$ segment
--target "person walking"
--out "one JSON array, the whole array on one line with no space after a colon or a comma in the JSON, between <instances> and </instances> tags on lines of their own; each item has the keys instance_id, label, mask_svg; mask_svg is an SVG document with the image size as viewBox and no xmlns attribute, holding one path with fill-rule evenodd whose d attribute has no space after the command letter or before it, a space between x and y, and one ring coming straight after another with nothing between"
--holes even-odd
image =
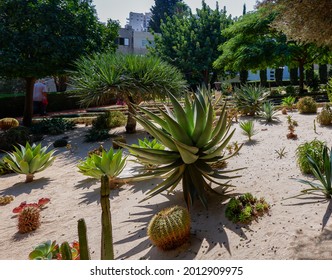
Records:
<instances>
[{"instance_id":1,"label":"person walking","mask_svg":"<svg viewBox=\"0 0 332 280\"><path fill-rule=\"evenodd\" d=\"M46 115L46 107L48 103L47 100L47 88L45 84L40 80L37 80L35 84L34 83L33 98L33 110L34 114L39 114L43 116Z\"/></svg>"}]
</instances>

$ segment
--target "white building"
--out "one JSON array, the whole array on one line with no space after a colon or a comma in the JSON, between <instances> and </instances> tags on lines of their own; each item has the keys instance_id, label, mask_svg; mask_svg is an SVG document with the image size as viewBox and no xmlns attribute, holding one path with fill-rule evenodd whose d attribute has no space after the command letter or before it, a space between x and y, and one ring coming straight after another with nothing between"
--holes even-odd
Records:
<instances>
[{"instance_id":1,"label":"white building","mask_svg":"<svg viewBox=\"0 0 332 280\"><path fill-rule=\"evenodd\" d=\"M151 19L152 13L140 13L130 12L129 17L128 19L127 17L127 23L126 27L131 26L134 31L140 31L144 32L148 31L150 19Z\"/></svg>"}]
</instances>

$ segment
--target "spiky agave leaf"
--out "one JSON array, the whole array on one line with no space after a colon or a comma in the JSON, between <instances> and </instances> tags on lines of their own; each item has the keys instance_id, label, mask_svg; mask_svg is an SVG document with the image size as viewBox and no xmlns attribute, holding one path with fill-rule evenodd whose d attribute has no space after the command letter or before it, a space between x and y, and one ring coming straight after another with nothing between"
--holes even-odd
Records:
<instances>
[{"instance_id":1,"label":"spiky agave leaf","mask_svg":"<svg viewBox=\"0 0 332 280\"><path fill-rule=\"evenodd\" d=\"M199 91L190 96L185 96L184 106L171 94L168 95L172 103L173 111L168 110L164 111L160 110L160 116L136 106L136 110L141 110L144 114L136 114L136 119L145 129L148 132L167 148L163 151L141 147L132 147L122 143L117 143L121 146L132 150L135 157L142 159L147 163L158 164L159 166L152 170L149 174L137 175L136 178L149 178L160 177L166 179L156 186L147 193L148 195L144 200L148 199L166 190L171 191L182 181L183 195L188 207L190 207L195 199L199 199L203 205L207 208L208 204L208 198L207 193L211 193L224 195L229 186L229 180L240 176L230 176L226 175L229 171L214 169L211 165L215 162L219 161L224 158L223 150L227 145L233 135L234 130L229 133L230 127L227 123L226 103L224 106L221 113L215 125L213 123L213 117L214 113L211 98L203 91ZM221 187L222 191L219 193L210 186L212 182ZM240 169L232 171L239 171Z\"/></svg>"}]
</instances>

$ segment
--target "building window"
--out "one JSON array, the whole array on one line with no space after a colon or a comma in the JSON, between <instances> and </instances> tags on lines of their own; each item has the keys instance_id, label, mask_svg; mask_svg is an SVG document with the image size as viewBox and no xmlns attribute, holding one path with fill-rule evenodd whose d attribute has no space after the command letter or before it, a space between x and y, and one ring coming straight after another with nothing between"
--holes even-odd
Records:
<instances>
[{"instance_id":1,"label":"building window","mask_svg":"<svg viewBox=\"0 0 332 280\"><path fill-rule=\"evenodd\" d=\"M117 40L118 45L129 46L130 44L129 38L123 38L119 37Z\"/></svg>"}]
</instances>

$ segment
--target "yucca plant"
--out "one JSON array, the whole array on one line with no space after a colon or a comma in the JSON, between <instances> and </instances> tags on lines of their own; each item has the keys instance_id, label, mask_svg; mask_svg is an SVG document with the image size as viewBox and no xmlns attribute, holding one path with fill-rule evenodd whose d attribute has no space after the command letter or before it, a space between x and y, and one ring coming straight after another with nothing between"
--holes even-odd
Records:
<instances>
[{"instance_id":1,"label":"yucca plant","mask_svg":"<svg viewBox=\"0 0 332 280\"><path fill-rule=\"evenodd\" d=\"M192 205L195 199L199 199L207 209L208 203L207 193L225 195L229 184L229 179L241 176L235 176L231 177L224 174L232 171L220 171L210 166L222 159L226 160L236 154L238 150L228 157L224 157L224 150L234 134L235 129L229 134L231 124L227 124L226 107L226 103L223 107L216 123L213 122L214 109L210 97L200 91L190 96L189 94L185 96L184 108L182 107L177 99L172 94L168 94L173 107L173 111L165 105L166 112L159 109L160 116L157 115L141 107L135 107L142 111L145 115L136 114L135 118L145 129L148 132L167 148L162 150L138 147L134 147L119 143L121 145L131 150L135 156L151 164L156 164L161 166L143 175L137 175L141 178L148 178L161 177L166 179L148 192L148 196L144 200L148 199L166 190L170 192L174 190L181 180L184 198L188 208ZM218 192L211 187L211 182L221 187L220 192ZM241 169L231 170L236 172ZM225 181L216 181L220 179Z\"/></svg>"},{"instance_id":2,"label":"yucca plant","mask_svg":"<svg viewBox=\"0 0 332 280\"><path fill-rule=\"evenodd\" d=\"M269 94L270 93L263 88L250 85L244 85L240 87L242 88L238 88L235 90L234 97L235 104L237 108L237 109L245 115L247 115L254 116L254 115L259 113L261 109L262 105L265 101Z\"/></svg>"},{"instance_id":3,"label":"yucca plant","mask_svg":"<svg viewBox=\"0 0 332 280\"><path fill-rule=\"evenodd\" d=\"M310 188L300 191L302 192L299 196L309 194L315 194L320 193L317 195L323 194L326 198L330 199L332 196L332 150L330 150L324 145L322 156L323 166L323 170L321 170L320 163L314 158L307 154L307 159L311 169L311 172L317 180L319 180L320 184L310 181L299 179L296 180L299 182L310 186Z\"/></svg>"},{"instance_id":4,"label":"yucca plant","mask_svg":"<svg viewBox=\"0 0 332 280\"><path fill-rule=\"evenodd\" d=\"M82 105L87 106L91 104L101 105L106 104L114 97L118 96L124 99L128 107L129 114L127 119L126 130L127 133L134 133L136 129L136 122L133 116L135 113L132 104L138 104L142 101L147 100L152 100L156 98L165 98L167 93L170 92L177 96L187 88L187 84L179 70L159 58L151 56L113 54L109 52L100 54L100 53L87 57L80 58L75 64L77 70L70 72L72 86L76 89L75 94L80 97Z\"/></svg>"},{"instance_id":5,"label":"yucca plant","mask_svg":"<svg viewBox=\"0 0 332 280\"><path fill-rule=\"evenodd\" d=\"M122 172L125 167L127 157L123 157L122 150L120 149L115 152L111 147L109 151L102 151L101 155L96 154L92 154L78 164L79 171L83 174L100 180L103 175L107 175L111 183L117 183L117 176Z\"/></svg>"},{"instance_id":6,"label":"yucca plant","mask_svg":"<svg viewBox=\"0 0 332 280\"><path fill-rule=\"evenodd\" d=\"M5 163L7 163L10 169L17 173L26 175L26 183L33 181L34 175L36 173L44 170L52 164L55 159L53 155L55 151L53 150L47 152L48 147L42 147L41 144L35 145L34 143L32 146L27 142L25 146L19 145L20 149L15 146L15 151L7 153L9 155L3 159Z\"/></svg>"},{"instance_id":7,"label":"yucca plant","mask_svg":"<svg viewBox=\"0 0 332 280\"><path fill-rule=\"evenodd\" d=\"M275 106L270 102L266 102L264 103L263 103L261 112L260 113L260 117L264 118L266 121L267 122L272 122L275 117L276 111Z\"/></svg>"},{"instance_id":8,"label":"yucca plant","mask_svg":"<svg viewBox=\"0 0 332 280\"><path fill-rule=\"evenodd\" d=\"M244 121L239 123L240 128L242 129L242 133L247 136L248 136L248 140L251 141L252 136L256 134L257 133L254 127L254 122L251 120L247 121Z\"/></svg>"}]
</instances>

